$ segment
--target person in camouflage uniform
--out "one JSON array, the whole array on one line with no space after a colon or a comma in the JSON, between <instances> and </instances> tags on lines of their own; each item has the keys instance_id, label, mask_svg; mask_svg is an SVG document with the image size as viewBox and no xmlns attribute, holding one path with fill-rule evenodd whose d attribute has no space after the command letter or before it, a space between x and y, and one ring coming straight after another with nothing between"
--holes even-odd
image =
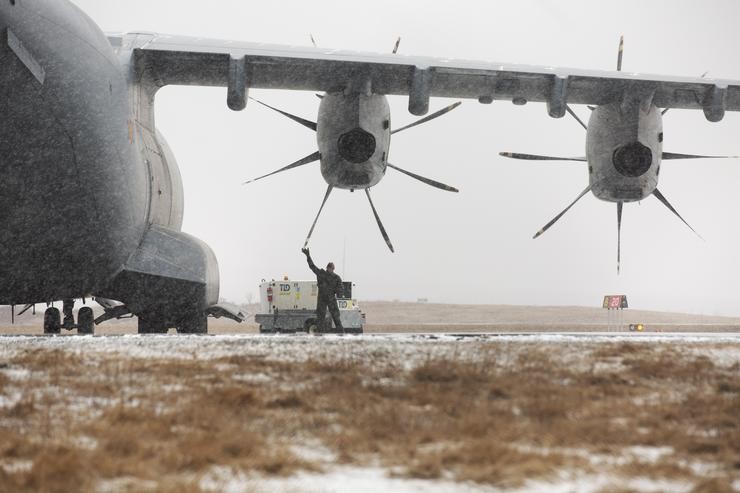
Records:
<instances>
[{"instance_id":1,"label":"person in camouflage uniform","mask_svg":"<svg viewBox=\"0 0 740 493\"><path fill-rule=\"evenodd\" d=\"M301 250L306 256L309 267L317 277L318 291L318 298L316 312L319 331L325 331L326 312L328 308L337 330L344 333L337 302L337 297L341 297L343 292L343 283L339 275L334 272L335 268L334 264L330 262L325 269L319 269L314 263L310 255L309 249L305 248Z\"/></svg>"}]
</instances>

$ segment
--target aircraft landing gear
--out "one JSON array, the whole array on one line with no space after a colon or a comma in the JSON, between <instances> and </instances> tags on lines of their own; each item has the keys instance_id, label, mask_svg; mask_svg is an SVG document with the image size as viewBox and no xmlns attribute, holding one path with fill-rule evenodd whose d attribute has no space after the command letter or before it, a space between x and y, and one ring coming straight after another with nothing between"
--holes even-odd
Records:
<instances>
[{"instance_id":1,"label":"aircraft landing gear","mask_svg":"<svg viewBox=\"0 0 740 493\"><path fill-rule=\"evenodd\" d=\"M82 307L78 313L78 333L82 335L93 335L95 326L93 310L89 307Z\"/></svg>"},{"instance_id":2,"label":"aircraft landing gear","mask_svg":"<svg viewBox=\"0 0 740 493\"><path fill-rule=\"evenodd\" d=\"M168 334L168 328L163 326L162 324L154 320L148 320L139 316L138 319L138 334Z\"/></svg>"},{"instance_id":3,"label":"aircraft landing gear","mask_svg":"<svg viewBox=\"0 0 740 493\"><path fill-rule=\"evenodd\" d=\"M64 299L63 302L63 322L61 328L67 330L71 330L77 327L75 325L73 310L74 308L74 299Z\"/></svg>"},{"instance_id":4,"label":"aircraft landing gear","mask_svg":"<svg viewBox=\"0 0 740 493\"><path fill-rule=\"evenodd\" d=\"M177 328L178 334L207 334L208 330L207 313L202 313L184 319Z\"/></svg>"},{"instance_id":5,"label":"aircraft landing gear","mask_svg":"<svg viewBox=\"0 0 740 493\"><path fill-rule=\"evenodd\" d=\"M77 329L79 335L94 335L95 326L93 310L89 307L83 307L79 310L76 325L73 312L74 306L74 299L65 299L63 302L63 309L61 313L59 309L54 307L49 307L45 312L43 329L45 334L59 334L62 329L69 331Z\"/></svg>"},{"instance_id":6,"label":"aircraft landing gear","mask_svg":"<svg viewBox=\"0 0 740 493\"><path fill-rule=\"evenodd\" d=\"M51 307L45 311L44 318L44 324L43 326L44 334L59 334L61 327L61 316L60 312L57 308Z\"/></svg>"}]
</instances>

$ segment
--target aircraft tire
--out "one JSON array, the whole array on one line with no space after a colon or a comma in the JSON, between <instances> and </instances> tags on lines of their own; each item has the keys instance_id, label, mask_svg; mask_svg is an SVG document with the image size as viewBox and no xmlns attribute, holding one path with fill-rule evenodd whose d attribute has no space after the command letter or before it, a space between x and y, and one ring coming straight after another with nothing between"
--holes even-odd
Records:
<instances>
[{"instance_id":1,"label":"aircraft tire","mask_svg":"<svg viewBox=\"0 0 740 493\"><path fill-rule=\"evenodd\" d=\"M44 318L44 322L43 326L44 334L59 334L61 330L61 314L58 308L50 307L45 311Z\"/></svg>"},{"instance_id":2,"label":"aircraft tire","mask_svg":"<svg viewBox=\"0 0 740 493\"><path fill-rule=\"evenodd\" d=\"M183 320L177 330L178 334L207 334L208 330L207 315L204 313Z\"/></svg>"},{"instance_id":3,"label":"aircraft tire","mask_svg":"<svg viewBox=\"0 0 740 493\"><path fill-rule=\"evenodd\" d=\"M166 334L169 328L163 327L159 324L145 320L140 317L138 319L138 334L150 335L153 334Z\"/></svg>"},{"instance_id":4,"label":"aircraft tire","mask_svg":"<svg viewBox=\"0 0 740 493\"><path fill-rule=\"evenodd\" d=\"M82 307L78 313L78 334L83 335L93 335L95 330L94 316L93 311L90 307Z\"/></svg>"}]
</instances>

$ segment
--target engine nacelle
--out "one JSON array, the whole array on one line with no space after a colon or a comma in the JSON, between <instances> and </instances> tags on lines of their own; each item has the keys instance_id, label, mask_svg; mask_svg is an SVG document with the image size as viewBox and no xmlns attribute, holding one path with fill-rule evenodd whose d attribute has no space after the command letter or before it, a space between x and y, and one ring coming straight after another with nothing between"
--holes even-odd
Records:
<instances>
[{"instance_id":1,"label":"engine nacelle","mask_svg":"<svg viewBox=\"0 0 740 493\"><path fill-rule=\"evenodd\" d=\"M592 112L588 127L586 150L589 164L589 176L593 194L600 199L613 202L630 202L644 199L654 191L657 186L662 152L662 116L659 109L651 105L645 110L643 105L636 101L632 104L623 105L618 103L600 106Z\"/></svg>"},{"instance_id":2,"label":"engine nacelle","mask_svg":"<svg viewBox=\"0 0 740 493\"><path fill-rule=\"evenodd\" d=\"M325 95L320 105L317 127L317 137L319 150L321 154L321 171L326 182L338 188L347 189L363 189L372 187L380 181L385 173L390 143L390 110L386 96L374 95L334 93Z\"/></svg>"}]
</instances>

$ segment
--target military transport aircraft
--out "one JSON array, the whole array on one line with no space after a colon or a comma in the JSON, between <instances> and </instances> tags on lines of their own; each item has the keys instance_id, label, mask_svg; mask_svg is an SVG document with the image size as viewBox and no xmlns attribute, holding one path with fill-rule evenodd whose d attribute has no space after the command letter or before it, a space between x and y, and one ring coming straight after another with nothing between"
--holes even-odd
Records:
<instances>
[{"instance_id":1,"label":"military transport aircraft","mask_svg":"<svg viewBox=\"0 0 740 493\"><path fill-rule=\"evenodd\" d=\"M89 17L67 0L1 0L0 9L0 172L0 304L30 306L64 300L64 322L54 306L45 311L44 331L49 334L76 327L82 333L93 333L95 323L129 314L137 315L140 333L162 332L173 326L181 332L207 332L207 315L241 317L239 313L218 304L219 279L216 257L205 243L182 232L183 192L176 160L155 125L153 106L158 89L170 84L226 87L226 102L233 111L246 108L249 88L320 91L338 117L354 122L354 128L330 125L323 153L336 153L330 159L350 174L363 168L360 158L375 159L387 149L385 96L408 95L410 112L420 117L428 113L431 96L469 98L483 103L504 100L520 104L545 101L550 117L564 117L569 104L597 105L591 131L612 145L592 149L600 158L638 174L648 153L660 152L660 127L652 108L702 109L709 120L720 121L727 110L740 110L740 82L553 68L292 47L137 33L105 36ZM94 321L90 307L80 309L75 323L72 300L93 296L105 307L105 314ZM357 179L353 186L370 186L378 175L372 172L368 180ZM624 184L618 180L611 186L618 191Z\"/></svg>"}]
</instances>

